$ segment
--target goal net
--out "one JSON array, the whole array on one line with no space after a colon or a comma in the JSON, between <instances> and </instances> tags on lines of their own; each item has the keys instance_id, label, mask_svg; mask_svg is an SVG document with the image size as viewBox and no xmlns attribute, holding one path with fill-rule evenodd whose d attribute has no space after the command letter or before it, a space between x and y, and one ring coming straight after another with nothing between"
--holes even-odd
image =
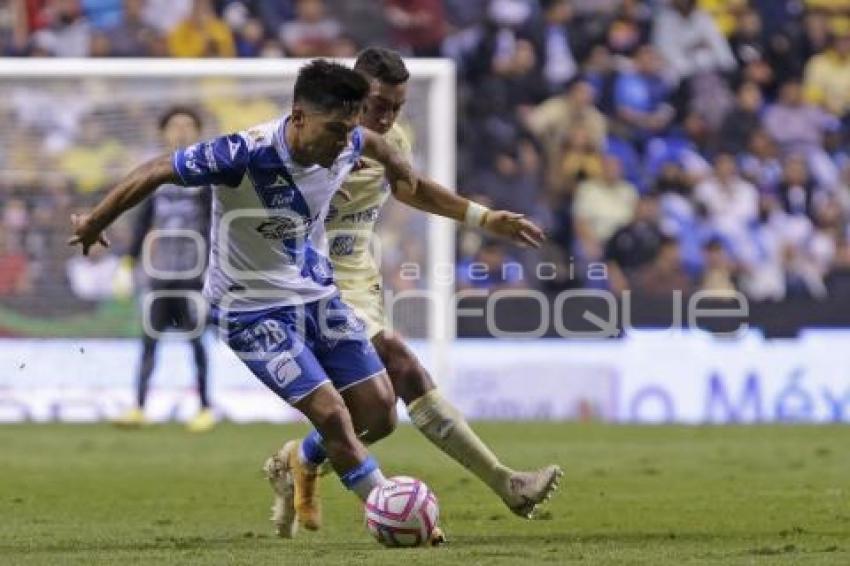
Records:
<instances>
[{"instance_id":1,"label":"goal net","mask_svg":"<svg viewBox=\"0 0 850 566\"><path fill-rule=\"evenodd\" d=\"M204 117L204 137L235 131L275 118L289 110L296 73L303 62L294 60L265 61L83 60L4 60L0 60L0 198L3 204L0 239L0 331L4 336L54 338L137 336L141 329L138 312L141 298L120 258L129 244L132 215L128 215L109 230L113 248L85 262L67 244L70 213L91 207L128 169L163 150L157 127L159 117L172 105L188 105L199 109ZM409 209L390 200L380 220L380 259L394 328L409 337L428 340L430 364L435 370L445 363L447 343L454 337L453 304L453 224ZM453 65L444 60L410 60L408 64L412 75L408 100L400 121L411 134L418 169L447 186L454 187L455 130Z\"/></svg>"}]
</instances>

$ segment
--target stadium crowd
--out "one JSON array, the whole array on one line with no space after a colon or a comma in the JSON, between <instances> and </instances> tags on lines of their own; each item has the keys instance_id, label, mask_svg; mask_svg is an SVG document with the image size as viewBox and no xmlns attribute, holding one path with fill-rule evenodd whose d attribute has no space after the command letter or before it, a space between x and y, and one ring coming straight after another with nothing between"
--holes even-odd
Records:
<instances>
[{"instance_id":1,"label":"stadium crowd","mask_svg":"<svg viewBox=\"0 0 850 566\"><path fill-rule=\"evenodd\" d=\"M489 288L529 286L555 290L578 286L596 286L654 294L703 289L724 292L740 290L756 301L778 301L790 297L825 297L831 272L850 269L850 77L850 0L656 0L63 0L0 0L0 52L13 57L282 57L351 56L365 44L390 45L412 56L446 56L456 60L459 80L459 190L490 205L524 212L546 227L551 241L540 253L526 253L465 233L459 240L458 285ZM104 136L97 121L82 118L38 142L52 146L63 176L35 189L16 178L0 180L0 296L35 294L37 282L65 279L75 295L95 298L115 284L105 277L101 286L74 281L74 266L57 267L40 260L63 245L62 234L54 235L57 220L80 201L74 195L94 195L108 184L105 165L126 164L129 152L119 134ZM19 140L39 136L37 117L27 116L25 103L3 118ZM8 170L35 157L18 150L19 144L2 149L0 168ZM542 262L556 266L540 279L529 266ZM589 269L604 263L606 278L586 277ZM522 274L502 266L516 262L526 267ZM258 102L256 115L274 111ZM35 170L50 163L29 163Z\"/></svg>"}]
</instances>

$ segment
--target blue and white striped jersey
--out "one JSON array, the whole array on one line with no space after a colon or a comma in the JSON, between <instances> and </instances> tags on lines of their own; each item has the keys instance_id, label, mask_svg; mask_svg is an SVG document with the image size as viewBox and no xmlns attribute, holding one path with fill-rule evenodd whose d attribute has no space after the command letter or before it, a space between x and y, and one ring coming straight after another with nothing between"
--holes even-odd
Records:
<instances>
[{"instance_id":1,"label":"blue and white striped jersey","mask_svg":"<svg viewBox=\"0 0 850 566\"><path fill-rule=\"evenodd\" d=\"M213 185L213 194L209 265L204 286L204 295L213 304L227 310L252 310L318 301L336 292L331 265L326 256L325 219L331 199L361 155L364 135L359 127L355 129L348 144L329 169L318 165L302 166L293 160L286 145L284 133L289 117L254 127L246 131L205 141L176 152L173 156L174 168L185 186Z\"/></svg>"}]
</instances>

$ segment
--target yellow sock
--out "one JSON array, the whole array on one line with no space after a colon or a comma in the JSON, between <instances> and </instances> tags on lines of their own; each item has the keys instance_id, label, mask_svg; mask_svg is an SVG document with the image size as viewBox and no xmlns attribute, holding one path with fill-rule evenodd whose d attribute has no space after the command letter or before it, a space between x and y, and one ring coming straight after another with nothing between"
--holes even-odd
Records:
<instances>
[{"instance_id":1,"label":"yellow sock","mask_svg":"<svg viewBox=\"0 0 850 566\"><path fill-rule=\"evenodd\" d=\"M412 422L425 436L443 452L465 467L500 495L507 487L507 477L512 471L503 465L493 453L472 430L462 414L434 389L408 404L408 412Z\"/></svg>"}]
</instances>

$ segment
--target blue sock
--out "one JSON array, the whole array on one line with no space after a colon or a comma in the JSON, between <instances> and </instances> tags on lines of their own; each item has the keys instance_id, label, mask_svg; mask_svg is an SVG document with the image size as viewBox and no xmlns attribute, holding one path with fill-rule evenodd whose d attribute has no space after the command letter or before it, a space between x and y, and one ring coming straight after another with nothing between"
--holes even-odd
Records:
<instances>
[{"instance_id":1,"label":"blue sock","mask_svg":"<svg viewBox=\"0 0 850 566\"><path fill-rule=\"evenodd\" d=\"M302 459L306 464L310 464L316 467L320 466L326 459L327 455L323 444L323 440L317 431L313 429L303 440L300 449Z\"/></svg>"},{"instance_id":2,"label":"blue sock","mask_svg":"<svg viewBox=\"0 0 850 566\"><path fill-rule=\"evenodd\" d=\"M386 481L379 467L377 461L371 456L369 456L356 467L341 475L340 479L347 489L354 491L364 502L368 497L374 487L384 484Z\"/></svg>"}]
</instances>

